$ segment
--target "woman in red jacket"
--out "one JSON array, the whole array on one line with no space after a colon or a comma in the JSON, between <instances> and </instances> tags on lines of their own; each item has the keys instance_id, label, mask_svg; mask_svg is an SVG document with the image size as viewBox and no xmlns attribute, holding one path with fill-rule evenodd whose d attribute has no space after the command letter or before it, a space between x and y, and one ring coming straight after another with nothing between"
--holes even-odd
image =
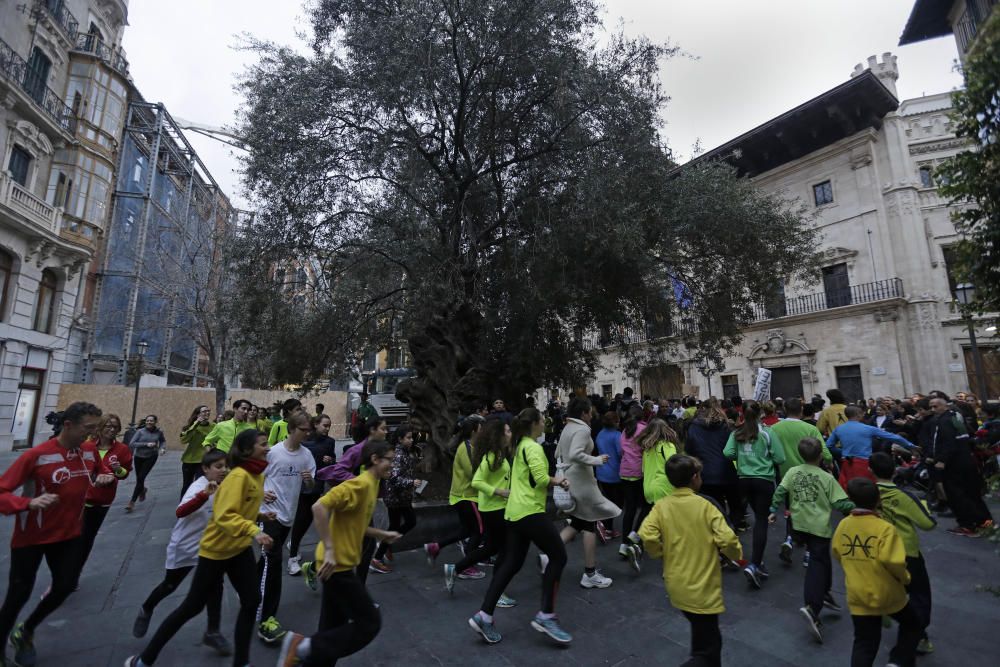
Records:
<instances>
[{"instance_id":1,"label":"woman in red jacket","mask_svg":"<svg viewBox=\"0 0 1000 667\"><path fill-rule=\"evenodd\" d=\"M87 493L84 506L80 566L81 574L92 548L96 537L116 496L118 482L128 476L133 466L131 449L124 443L116 439L121 430L121 421L116 414L105 414L99 423L96 447L99 455L106 466L114 474L114 481L109 485L100 487L92 485Z\"/></svg>"}]
</instances>

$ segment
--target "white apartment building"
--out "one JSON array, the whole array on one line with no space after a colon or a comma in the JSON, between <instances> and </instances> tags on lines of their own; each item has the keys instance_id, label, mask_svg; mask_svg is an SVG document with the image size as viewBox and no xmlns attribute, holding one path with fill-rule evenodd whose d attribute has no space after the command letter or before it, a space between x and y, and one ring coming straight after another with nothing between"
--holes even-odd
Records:
<instances>
[{"instance_id":1,"label":"white apartment building","mask_svg":"<svg viewBox=\"0 0 1000 667\"><path fill-rule=\"evenodd\" d=\"M725 371L712 375L679 353L665 365L628 375L617 348L600 351L604 369L586 386L588 393L612 395L631 385L637 393L672 398L694 391L699 396L751 396L758 369L772 370L772 397L809 396L839 386L852 399L939 389L949 392L976 388L968 329L956 305L955 282L949 271L949 248L958 238L950 219L950 208L937 192L934 167L966 146L954 135L949 117L950 92L897 102L895 83L899 75L895 57L888 53L857 67L849 80L698 158L727 160L763 189L805 202L813 211L824 257L821 285L784 284L784 299L760 306L737 351L725 359ZM976 333L985 366L990 399L1000 396L1000 344L994 331L979 328Z\"/></svg>"},{"instance_id":2,"label":"white apartment building","mask_svg":"<svg viewBox=\"0 0 1000 667\"><path fill-rule=\"evenodd\" d=\"M127 0L27 0L0 4L0 268L0 450L27 447L46 439L51 430L43 419L56 406L60 385L71 370L66 364L79 355L86 318L79 317L93 274L89 269L110 211L116 159L128 94L128 65L119 47L127 16Z\"/></svg>"}]
</instances>

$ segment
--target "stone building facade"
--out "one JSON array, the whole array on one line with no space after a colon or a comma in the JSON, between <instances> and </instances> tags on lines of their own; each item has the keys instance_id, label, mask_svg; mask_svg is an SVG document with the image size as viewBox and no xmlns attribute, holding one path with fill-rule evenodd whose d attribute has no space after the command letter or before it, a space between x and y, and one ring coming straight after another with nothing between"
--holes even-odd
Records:
<instances>
[{"instance_id":1,"label":"stone building facade","mask_svg":"<svg viewBox=\"0 0 1000 667\"><path fill-rule=\"evenodd\" d=\"M119 46L127 17L126 0L31 0L0 4L0 192L0 450L29 446L50 432L43 416L56 407L60 386L67 372L67 361L82 342L85 325L79 316L93 276L91 262L108 220L114 172L128 89L128 64Z\"/></svg>"},{"instance_id":2,"label":"stone building facade","mask_svg":"<svg viewBox=\"0 0 1000 667\"><path fill-rule=\"evenodd\" d=\"M695 392L700 396L751 396L758 369L772 370L772 396L809 396L839 386L851 399L941 389L948 392L975 387L969 335L956 303L955 282L949 269L949 245L958 241L947 204L937 192L934 167L966 146L952 133L949 92L897 102L895 83L899 75L895 57L887 53L856 68L849 81L698 158L727 160L762 188L807 203L820 235L824 260L821 284L784 284L784 299L757 306L755 320L744 332L744 340L719 374L708 372L683 356L683 351L662 366L628 374L616 348L601 350L602 369L587 387L589 393L612 395L629 385L644 394L671 398ZM991 399L1000 395L1000 344L993 330L977 329Z\"/></svg>"}]
</instances>

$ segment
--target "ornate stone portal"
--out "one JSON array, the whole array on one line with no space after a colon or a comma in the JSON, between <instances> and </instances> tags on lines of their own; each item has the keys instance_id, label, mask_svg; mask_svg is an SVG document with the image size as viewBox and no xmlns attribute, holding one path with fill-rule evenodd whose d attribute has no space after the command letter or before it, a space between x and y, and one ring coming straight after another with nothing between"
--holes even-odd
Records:
<instances>
[{"instance_id":1,"label":"ornate stone portal","mask_svg":"<svg viewBox=\"0 0 1000 667\"><path fill-rule=\"evenodd\" d=\"M801 375L803 396L809 395L815 391L814 386L817 381L817 375L815 369L816 350L811 349L806 341L804 333L799 333L798 337L789 337L781 327L767 330L764 334L752 339L753 345L747 357L749 365L753 371L752 381L756 383L757 371L761 368L776 369L798 367Z\"/></svg>"}]
</instances>

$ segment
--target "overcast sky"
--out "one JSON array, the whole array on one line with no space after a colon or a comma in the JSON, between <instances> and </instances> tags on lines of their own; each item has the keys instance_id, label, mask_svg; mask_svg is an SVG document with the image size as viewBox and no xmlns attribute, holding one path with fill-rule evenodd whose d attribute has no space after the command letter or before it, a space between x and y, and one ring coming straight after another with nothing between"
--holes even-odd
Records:
<instances>
[{"instance_id":1,"label":"overcast sky","mask_svg":"<svg viewBox=\"0 0 1000 667\"><path fill-rule=\"evenodd\" d=\"M706 151L847 80L856 63L863 63L868 56L890 51L897 54L900 78L897 84L901 100L960 87L962 78L952 69L957 56L954 38L947 37L898 48L897 42L915 0L716 0L712 2L682 2L678 0L607 0L606 24L613 27L623 21L626 32L679 46L695 58L675 58L662 64L661 75L665 90L672 98L665 110L665 136L680 161L689 158L696 141ZM232 90L236 79L254 55L233 49L242 33L289 45L300 44L295 33L305 29L303 6L296 0L131 0L124 43L134 80L147 101L164 103L173 116L210 125L231 125L241 98ZM189 132L190 140L215 178L237 205L244 205L232 149Z\"/></svg>"}]
</instances>

